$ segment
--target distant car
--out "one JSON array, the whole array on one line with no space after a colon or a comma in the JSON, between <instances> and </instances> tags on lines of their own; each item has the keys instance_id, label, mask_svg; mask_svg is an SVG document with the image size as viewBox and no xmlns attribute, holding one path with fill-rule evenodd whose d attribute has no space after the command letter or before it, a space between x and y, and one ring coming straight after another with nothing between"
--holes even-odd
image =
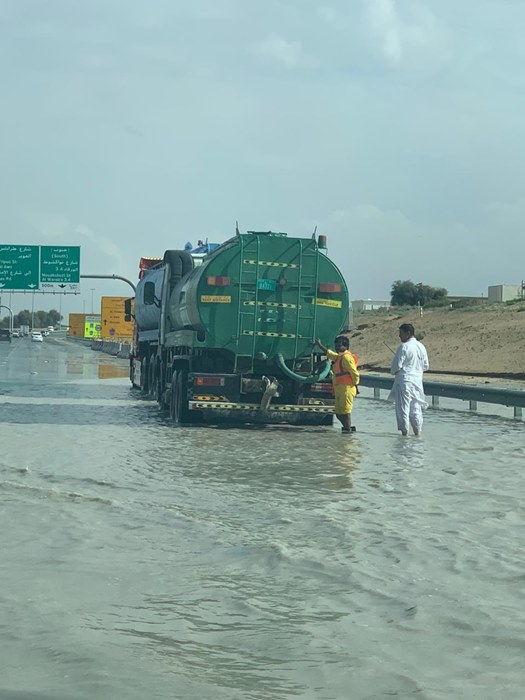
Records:
<instances>
[{"instance_id":1,"label":"distant car","mask_svg":"<svg viewBox=\"0 0 525 700\"><path fill-rule=\"evenodd\" d=\"M41 332L39 332L33 331L31 335L31 341L34 342L43 342L43 337Z\"/></svg>"},{"instance_id":2,"label":"distant car","mask_svg":"<svg viewBox=\"0 0 525 700\"><path fill-rule=\"evenodd\" d=\"M52 332L55 330L54 326L51 325L47 327L47 331Z\"/></svg>"},{"instance_id":3,"label":"distant car","mask_svg":"<svg viewBox=\"0 0 525 700\"><path fill-rule=\"evenodd\" d=\"M7 342L11 342L11 334L9 330L10 329L6 329L0 328L0 342L2 341Z\"/></svg>"},{"instance_id":4,"label":"distant car","mask_svg":"<svg viewBox=\"0 0 525 700\"><path fill-rule=\"evenodd\" d=\"M19 330L14 330L11 332L11 336L12 338L17 337L17 338L20 337L20 333Z\"/></svg>"}]
</instances>

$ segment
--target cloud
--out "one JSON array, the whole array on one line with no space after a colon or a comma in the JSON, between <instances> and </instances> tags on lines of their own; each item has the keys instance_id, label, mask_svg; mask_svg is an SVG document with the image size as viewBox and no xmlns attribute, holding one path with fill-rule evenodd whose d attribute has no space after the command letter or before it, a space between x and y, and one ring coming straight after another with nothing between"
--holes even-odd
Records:
<instances>
[{"instance_id":1,"label":"cloud","mask_svg":"<svg viewBox=\"0 0 525 700\"><path fill-rule=\"evenodd\" d=\"M177 3L172 0L158 0L148 3L138 3L135 7L130 5L130 13L134 24L139 28L160 29L173 21L182 20L211 21L218 20L229 20L235 17L236 5L236 0L195 0L185 3Z\"/></svg>"},{"instance_id":2,"label":"cloud","mask_svg":"<svg viewBox=\"0 0 525 700\"><path fill-rule=\"evenodd\" d=\"M371 202L362 203L332 212L320 225L319 230L328 232L329 253L349 283L353 298L384 297L395 279L412 279L416 276L427 284L446 287L452 293L463 293L462 278L466 264L476 264L478 255L472 249L469 229L459 222L446 226L419 220L410 213L397 209L388 209ZM453 250L455 254L446 256L440 254L446 250Z\"/></svg>"},{"instance_id":3,"label":"cloud","mask_svg":"<svg viewBox=\"0 0 525 700\"><path fill-rule=\"evenodd\" d=\"M5 240L27 244L82 244L82 270L135 277L139 255L154 255L207 233L219 242L229 235L236 217L244 227L309 232L316 226L329 236L330 254L345 273L355 297L384 296L394 279L413 277L460 294L485 290L488 283L522 279L525 242L521 227L525 217L521 184L525 176L525 136L521 28L525 21L525 3L487 1L476 4L476 11L456 0L312 0L272 0L263 4L238 0L196 0L192 3L152 0L148 3L101 0L85 3L4 0L0 7L5 38L0 43L0 70L4 96L0 127L5 134L0 182L4 197L0 218ZM25 212L40 213L29 221Z\"/></svg>"},{"instance_id":4,"label":"cloud","mask_svg":"<svg viewBox=\"0 0 525 700\"><path fill-rule=\"evenodd\" d=\"M367 0L367 16L372 32L379 41L381 50L387 59L391 64L397 64L401 61L403 54L403 47L401 35L403 28L393 0Z\"/></svg>"},{"instance_id":5,"label":"cloud","mask_svg":"<svg viewBox=\"0 0 525 700\"><path fill-rule=\"evenodd\" d=\"M512 201L491 201L482 208L482 213L489 225L501 230L503 228L516 236L517 240L522 238L523 223L525 220L525 198L519 198Z\"/></svg>"},{"instance_id":6,"label":"cloud","mask_svg":"<svg viewBox=\"0 0 525 700\"><path fill-rule=\"evenodd\" d=\"M329 6L319 6L317 9L317 13L320 18L325 22L330 25L334 24L337 20L338 15L334 8Z\"/></svg>"},{"instance_id":7,"label":"cloud","mask_svg":"<svg viewBox=\"0 0 525 700\"><path fill-rule=\"evenodd\" d=\"M365 6L365 18L373 45L377 47L391 67L398 67L414 59L414 55L422 56L432 63L442 64L448 58L448 45L446 33L436 17L425 5L419 2L412 2L403 6L404 13L401 12L399 3L395 0L364 0Z\"/></svg>"},{"instance_id":8,"label":"cloud","mask_svg":"<svg viewBox=\"0 0 525 700\"><path fill-rule=\"evenodd\" d=\"M331 212L319 226L319 231L328 233L329 253L349 283L353 298L384 297L395 279L410 279L446 289L452 294L486 293L489 284L516 283L523 279L522 258L508 257L501 254L502 249L519 250L522 239L522 223L525 218L525 198L507 202L495 201L482 206L472 215L477 221L465 219L441 223L418 217L414 212L386 208L372 202L358 204Z\"/></svg>"},{"instance_id":9,"label":"cloud","mask_svg":"<svg viewBox=\"0 0 525 700\"><path fill-rule=\"evenodd\" d=\"M74 223L64 214L55 214L33 213L25 217L32 227L35 244L49 245L54 244L81 245L82 271L97 273L117 273L122 272L122 248L111 239L96 231L88 225L81 223Z\"/></svg>"},{"instance_id":10,"label":"cloud","mask_svg":"<svg viewBox=\"0 0 525 700\"><path fill-rule=\"evenodd\" d=\"M288 69L297 68L300 64L305 62L306 58L301 43L297 41L289 41L275 33L271 33L260 43L258 48L260 53L265 57L283 65Z\"/></svg>"},{"instance_id":11,"label":"cloud","mask_svg":"<svg viewBox=\"0 0 525 700\"><path fill-rule=\"evenodd\" d=\"M88 226L84 224L78 224L74 227L73 236L82 241L83 239L91 243L91 252L96 254L97 259L100 257L102 263L113 269L120 266L122 255L120 247L114 241L107 237L94 231Z\"/></svg>"}]
</instances>

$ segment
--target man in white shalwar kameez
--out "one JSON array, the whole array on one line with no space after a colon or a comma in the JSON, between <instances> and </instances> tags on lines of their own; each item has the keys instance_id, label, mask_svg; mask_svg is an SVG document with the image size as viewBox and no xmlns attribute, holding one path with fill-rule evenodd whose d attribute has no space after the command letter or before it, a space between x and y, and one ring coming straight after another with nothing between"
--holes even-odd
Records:
<instances>
[{"instance_id":1,"label":"man in white shalwar kameez","mask_svg":"<svg viewBox=\"0 0 525 700\"><path fill-rule=\"evenodd\" d=\"M423 423L423 416L422 409L428 405L425 399L423 387L423 373L429 369L428 355L425 346L415 338L415 331L413 325L407 323L399 326L399 335L401 342L394 356L391 366L391 372L394 376L394 383L388 399L395 402L396 417L398 430L406 437L411 426L415 436L420 436Z\"/></svg>"}]
</instances>

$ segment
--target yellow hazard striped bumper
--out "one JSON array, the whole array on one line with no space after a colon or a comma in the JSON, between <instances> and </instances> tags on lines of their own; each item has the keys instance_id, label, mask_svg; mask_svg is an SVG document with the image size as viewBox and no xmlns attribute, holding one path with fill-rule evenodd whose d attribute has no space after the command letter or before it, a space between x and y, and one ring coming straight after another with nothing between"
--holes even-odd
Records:
<instances>
[{"instance_id":1,"label":"yellow hazard striped bumper","mask_svg":"<svg viewBox=\"0 0 525 700\"><path fill-rule=\"evenodd\" d=\"M188 406L191 411L195 409L202 410L210 409L217 410L226 410L251 411L260 412L260 407L256 404L217 402L190 401ZM333 406L327 406L287 405L271 405L267 410L268 413L290 412L303 413L322 413L326 414L333 413Z\"/></svg>"}]
</instances>

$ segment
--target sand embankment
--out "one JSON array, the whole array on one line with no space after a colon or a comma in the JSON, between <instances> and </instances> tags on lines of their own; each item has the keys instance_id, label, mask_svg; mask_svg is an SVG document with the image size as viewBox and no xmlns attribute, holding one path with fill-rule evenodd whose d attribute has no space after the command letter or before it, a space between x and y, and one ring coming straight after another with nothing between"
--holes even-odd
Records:
<instances>
[{"instance_id":1,"label":"sand embankment","mask_svg":"<svg viewBox=\"0 0 525 700\"><path fill-rule=\"evenodd\" d=\"M513 382L525 384L525 301L510 305L502 304L471 309L424 310L422 317L417 310L407 311L370 312L355 315L353 330L349 333L350 349L359 357L359 364L363 371L388 371L392 357L392 351L399 345L398 328L402 322L412 323L416 330L416 335L425 345L428 351L431 370L426 377L434 380L451 381L446 375L459 375L461 381Z\"/></svg>"}]
</instances>

